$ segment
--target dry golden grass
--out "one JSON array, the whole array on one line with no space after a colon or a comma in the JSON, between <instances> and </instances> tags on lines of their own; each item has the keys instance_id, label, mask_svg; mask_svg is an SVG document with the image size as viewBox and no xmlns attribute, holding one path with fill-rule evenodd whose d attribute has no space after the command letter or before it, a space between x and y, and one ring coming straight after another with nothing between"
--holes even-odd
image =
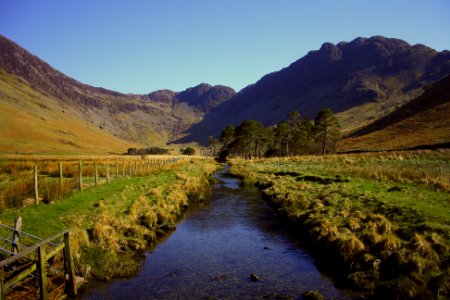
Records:
<instances>
[{"instance_id":1,"label":"dry golden grass","mask_svg":"<svg viewBox=\"0 0 450 300\"><path fill-rule=\"evenodd\" d=\"M393 293L391 297L403 298L403 291L396 290L400 281L403 287L411 287L411 297L432 297L430 285L435 284L434 291L441 290L448 297L446 282L441 280L446 271L450 244L448 204L448 193L450 189L450 154L448 150L438 151L424 151L296 157L247 161L232 160L231 174L244 177L244 182L257 185L262 191L263 197L268 200L281 216L288 218L298 231L305 233L319 259L324 259L341 269L351 286L377 293Z\"/></svg>"},{"instance_id":2,"label":"dry golden grass","mask_svg":"<svg viewBox=\"0 0 450 300\"><path fill-rule=\"evenodd\" d=\"M71 157L46 156L32 157L37 160L32 161L21 156L23 159L7 160L0 160L0 210L10 207L21 207L24 200L34 198L34 185L33 172L35 164L38 169L38 182L39 194L41 201L48 202L59 200L67 197L70 193L78 188L79 166L79 161ZM85 157L79 157L84 159L82 163L82 172L84 180L83 187L94 185L95 169L95 164L97 164L97 171L99 182L107 182L107 173L109 168L109 181L116 179L116 174L120 177L127 176L146 176L159 171L174 168L181 164L184 158L167 156L126 156L128 157L110 156L103 157L97 156L89 156ZM60 179L59 164L62 164L63 181L61 186Z\"/></svg>"},{"instance_id":3,"label":"dry golden grass","mask_svg":"<svg viewBox=\"0 0 450 300\"><path fill-rule=\"evenodd\" d=\"M62 154L95 154L124 153L127 148L140 145L117 138L95 125L87 122L78 117L76 113L67 107L63 107L57 100L46 96L30 88L24 83L0 70L0 88L2 92L0 98L1 107L0 116L0 137L0 153L13 154L17 153L32 154L43 154L47 153Z\"/></svg>"},{"instance_id":4,"label":"dry golden grass","mask_svg":"<svg viewBox=\"0 0 450 300\"><path fill-rule=\"evenodd\" d=\"M401 121L388 127L362 136L349 138L343 140L339 142L338 151L345 151L366 150L364 151L405 149L425 145L430 145L450 143L450 101L437 106L430 110L428 110Z\"/></svg>"}]
</instances>

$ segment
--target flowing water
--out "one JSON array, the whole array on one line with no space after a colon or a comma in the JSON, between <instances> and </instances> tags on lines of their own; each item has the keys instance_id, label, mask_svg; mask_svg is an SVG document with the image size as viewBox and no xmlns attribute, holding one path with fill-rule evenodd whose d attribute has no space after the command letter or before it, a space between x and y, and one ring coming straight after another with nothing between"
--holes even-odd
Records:
<instances>
[{"instance_id":1,"label":"flowing water","mask_svg":"<svg viewBox=\"0 0 450 300\"><path fill-rule=\"evenodd\" d=\"M321 275L310 256L298 243L277 221L272 209L261 200L257 189L241 187L239 180L227 177L224 170L215 174L220 183L215 184L211 201L187 212L174 231L152 251L148 253L140 271L134 278L115 280L101 287L89 289L81 295L83 299L253 299L286 297L301 298L301 294L312 289L318 290L328 299L351 299L351 297L334 287L331 280ZM253 272L260 279L254 282L249 278Z\"/></svg>"}]
</instances>

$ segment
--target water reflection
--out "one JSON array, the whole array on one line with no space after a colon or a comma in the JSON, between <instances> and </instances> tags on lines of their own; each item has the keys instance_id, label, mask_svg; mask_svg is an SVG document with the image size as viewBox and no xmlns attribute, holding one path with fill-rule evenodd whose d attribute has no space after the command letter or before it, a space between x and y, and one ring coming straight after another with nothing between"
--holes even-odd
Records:
<instances>
[{"instance_id":1,"label":"water reflection","mask_svg":"<svg viewBox=\"0 0 450 300\"><path fill-rule=\"evenodd\" d=\"M103 288L92 289L82 296L87 299L197 299L201 298L236 299L275 298L281 296L299 297L304 292L316 288L328 299L346 299L350 298L335 288L329 280L321 276L309 255L283 230L277 222L271 209L261 201L257 190L252 188L241 188L239 180L218 174L216 178L220 181L215 185L211 202L207 205L189 212L170 237L158 245L154 251L148 254L141 271L138 275L130 279L114 281ZM261 277L258 282L252 282L249 277L252 272Z\"/></svg>"}]
</instances>

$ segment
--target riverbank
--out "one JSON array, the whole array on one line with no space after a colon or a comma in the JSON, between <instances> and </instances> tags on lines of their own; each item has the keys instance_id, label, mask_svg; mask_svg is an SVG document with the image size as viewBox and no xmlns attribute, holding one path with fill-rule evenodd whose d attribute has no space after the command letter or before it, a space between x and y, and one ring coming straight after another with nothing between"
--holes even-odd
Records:
<instances>
[{"instance_id":1,"label":"riverbank","mask_svg":"<svg viewBox=\"0 0 450 300\"><path fill-rule=\"evenodd\" d=\"M157 241L158 236L174 228L176 221L191 202L207 200L211 191L210 177L220 166L213 161L208 159L193 159L181 161L161 169L145 177L122 178L98 187L91 187L76 193L66 199L47 204L17 209L10 209L0 212L0 223L13 224L16 216L21 216L23 220L22 230L40 237L46 237L64 229L71 230L71 245L74 255L77 273L86 278L93 278L101 280L133 275L138 271L141 259L146 249Z\"/></svg>"},{"instance_id":2,"label":"riverbank","mask_svg":"<svg viewBox=\"0 0 450 300\"><path fill-rule=\"evenodd\" d=\"M169 234L148 252L138 273L130 278L119 279L103 285L93 286L79 296L83 299L213 299L298 299L311 290L319 291L325 299L351 300L359 296L359 293L348 293L335 287L332 280L320 273L313 260L302 247L297 238L289 233L275 217L271 208L261 200L259 191L254 187L242 187L240 179L229 177L226 169L214 174L215 182L210 200L194 206L186 212L177 224L177 229Z\"/></svg>"},{"instance_id":3,"label":"riverbank","mask_svg":"<svg viewBox=\"0 0 450 300\"><path fill-rule=\"evenodd\" d=\"M363 290L377 298L428 299L439 296L450 296L450 247L450 217L448 181L450 166L449 152L416 152L405 153L346 155L249 161L233 160L230 173L243 179L248 184L254 184L261 189L263 196L303 239L307 241L318 262L333 272L339 283L353 289Z\"/></svg>"}]
</instances>

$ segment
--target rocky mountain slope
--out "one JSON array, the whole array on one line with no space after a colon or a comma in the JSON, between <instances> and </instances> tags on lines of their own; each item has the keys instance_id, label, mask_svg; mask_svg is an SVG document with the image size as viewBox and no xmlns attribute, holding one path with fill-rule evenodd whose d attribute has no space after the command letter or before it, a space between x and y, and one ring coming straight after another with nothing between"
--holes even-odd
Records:
<instances>
[{"instance_id":1,"label":"rocky mountain slope","mask_svg":"<svg viewBox=\"0 0 450 300\"><path fill-rule=\"evenodd\" d=\"M297 110L303 115L313 117L322 107L329 107L336 113L341 122L344 132L354 131L393 111L400 106L423 93L424 87L443 78L450 73L450 51L438 52L423 45L411 45L401 40L376 36L369 38L358 38L350 42L342 42L336 45L325 43L319 50L313 51L284 69L267 75L241 91L234 97L211 111L202 122L193 126L188 137L180 140L184 142L193 140L206 142L205 137L218 134L228 124L237 124L246 119L254 119L262 122L266 125L271 125L285 118L290 111Z\"/></svg>"},{"instance_id":2,"label":"rocky mountain slope","mask_svg":"<svg viewBox=\"0 0 450 300\"><path fill-rule=\"evenodd\" d=\"M347 137L340 142L340 151L386 150L425 147L435 147L445 145L450 146L450 75L436 83L431 87L427 88L423 94L417 98L412 100L395 111Z\"/></svg>"},{"instance_id":3,"label":"rocky mountain slope","mask_svg":"<svg viewBox=\"0 0 450 300\"><path fill-rule=\"evenodd\" d=\"M172 106L178 103L184 103L203 113L207 113L212 109L234 96L236 93L232 88L220 85L214 86L204 83L177 93L169 90L163 90L150 93L147 97L152 101L166 103Z\"/></svg>"},{"instance_id":4,"label":"rocky mountain slope","mask_svg":"<svg viewBox=\"0 0 450 300\"><path fill-rule=\"evenodd\" d=\"M22 102L27 101L23 98L15 96L30 89L44 97L52 100L48 108L55 112L67 111L79 121L101 130L110 135L123 140L123 144L136 143L143 145L164 145L169 141L182 136L183 132L193 124L200 121L206 112L233 96L235 91L230 88L221 86L214 87L203 84L180 93L168 91L162 91L146 95L123 94L101 88L93 87L79 82L63 74L5 37L0 36L0 68L4 85L0 91L0 100L2 104L29 107L26 102L18 105L17 101ZM167 102L162 101L156 95L173 94L174 98ZM11 82L18 80L21 84L11 85ZM21 120L26 123L27 119Z\"/></svg>"},{"instance_id":5,"label":"rocky mountain slope","mask_svg":"<svg viewBox=\"0 0 450 300\"><path fill-rule=\"evenodd\" d=\"M358 38L350 42L342 42L336 45L325 43L319 50L313 51L282 70L269 74L237 93L229 87L201 84L181 92L161 90L144 95L124 94L83 84L63 74L5 37L0 36L0 133L0 152L58 151L67 152L93 152L95 141L102 143L101 152L121 151L129 146L164 146L168 142L206 142L209 136L218 134L228 124L238 124L246 119L255 119L269 126L284 119L290 111L296 110L311 118L322 108L329 107L336 113L346 134L356 133L343 144L347 150L367 148L373 138L362 138L384 129L411 119L409 113L415 111L414 122L435 114L441 125L423 125L419 128L448 127L444 120L447 102L433 104L442 89L435 88L427 93L426 104L422 100L403 106L422 94L424 90L450 74L450 51L438 52L423 45L411 45L401 40L382 37ZM446 131L441 129L438 139L434 131L424 131L430 138L425 143L445 142ZM424 143L425 139L413 143L411 138L408 145ZM388 115L401 107L398 113ZM370 127L364 127L380 119ZM360 140L369 143L365 147Z\"/></svg>"}]
</instances>

